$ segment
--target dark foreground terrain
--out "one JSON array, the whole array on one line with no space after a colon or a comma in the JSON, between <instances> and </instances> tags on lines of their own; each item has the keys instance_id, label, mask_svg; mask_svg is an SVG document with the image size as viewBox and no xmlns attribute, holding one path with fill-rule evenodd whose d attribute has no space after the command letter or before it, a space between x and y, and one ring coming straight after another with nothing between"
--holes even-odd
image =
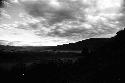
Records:
<instances>
[{"instance_id":1,"label":"dark foreground terrain","mask_svg":"<svg viewBox=\"0 0 125 83\"><path fill-rule=\"evenodd\" d=\"M73 44L66 45L53 47L18 47L4 46L0 46L0 81L2 81L6 83L9 82L15 82L21 81L21 82L50 83L115 83L113 82L118 83L120 82L120 57L124 54L125 50L124 39L123 34L124 36L124 31L121 31L116 37L109 39L92 39L80 42Z\"/></svg>"}]
</instances>

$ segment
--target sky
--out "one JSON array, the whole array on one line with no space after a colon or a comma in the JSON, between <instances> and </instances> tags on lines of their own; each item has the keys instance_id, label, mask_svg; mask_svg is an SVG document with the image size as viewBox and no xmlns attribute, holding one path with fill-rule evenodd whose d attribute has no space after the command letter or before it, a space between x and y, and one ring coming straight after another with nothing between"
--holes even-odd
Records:
<instances>
[{"instance_id":1,"label":"sky","mask_svg":"<svg viewBox=\"0 0 125 83\"><path fill-rule=\"evenodd\" d=\"M10 3L12 4L8 4L8 5L5 9L6 13L5 11L6 14L2 14L5 16L0 18L0 40L4 40L9 42L13 42L13 45L17 46L20 45L35 45L33 46L38 45L42 45L47 46L45 45L55 46L57 45L75 42L76 41L65 38L53 37L45 36L39 35L41 36L36 35L36 30L32 30L29 28L33 28L27 24L29 23L30 25L32 24L36 24L40 22L41 20L42 19L35 18L32 16L27 14L27 10L24 8L28 6L26 6L18 3ZM112 7L112 12L109 12L109 9L97 14L95 14L96 12L91 9L87 10L87 9L83 12L86 12L86 21L89 21L89 23L95 23L102 21L102 22L105 21L104 17L110 17L110 19L114 19L112 17L117 16L114 13L114 11ZM82 23L84 27L88 26L92 27L86 22L87 24ZM56 2L57 6L59 5ZM76 37L79 38L79 35ZM29 7L28 11L30 9ZM56 3L51 3L54 4ZM21 16L22 14L22 18ZM107 23L106 25L108 25ZM59 35L58 33L57 35ZM6 17L7 16L9 17ZM82 32L82 29L81 30Z\"/></svg>"}]
</instances>

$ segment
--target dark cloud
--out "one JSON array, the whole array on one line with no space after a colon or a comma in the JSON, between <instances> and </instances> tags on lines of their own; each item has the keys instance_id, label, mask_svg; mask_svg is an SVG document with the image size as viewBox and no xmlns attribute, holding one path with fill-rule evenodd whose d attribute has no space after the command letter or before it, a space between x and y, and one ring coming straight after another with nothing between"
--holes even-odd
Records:
<instances>
[{"instance_id":1,"label":"dark cloud","mask_svg":"<svg viewBox=\"0 0 125 83\"><path fill-rule=\"evenodd\" d=\"M31 4L29 5L28 3L26 10L28 14L36 18L43 17L48 20L48 23L52 24L58 22L62 22L63 20L72 19L74 18L72 14L73 13L72 10L68 10L64 9L62 10L58 10L58 11L53 9L53 8L48 7L47 4ZM51 16L46 16L49 14Z\"/></svg>"},{"instance_id":2,"label":"dark cloud","mask_svg":"<svg viewBox=\"0 0 125 83\"><path fill-rule=\"evenodd\" d=\"M48 20L52 23L62 22L62 21L70 19L74 19L74 18L71 11L62 10L60 11L59 11L55 13L53 18L50 20Z\"/></svg>"}]
</instances>

